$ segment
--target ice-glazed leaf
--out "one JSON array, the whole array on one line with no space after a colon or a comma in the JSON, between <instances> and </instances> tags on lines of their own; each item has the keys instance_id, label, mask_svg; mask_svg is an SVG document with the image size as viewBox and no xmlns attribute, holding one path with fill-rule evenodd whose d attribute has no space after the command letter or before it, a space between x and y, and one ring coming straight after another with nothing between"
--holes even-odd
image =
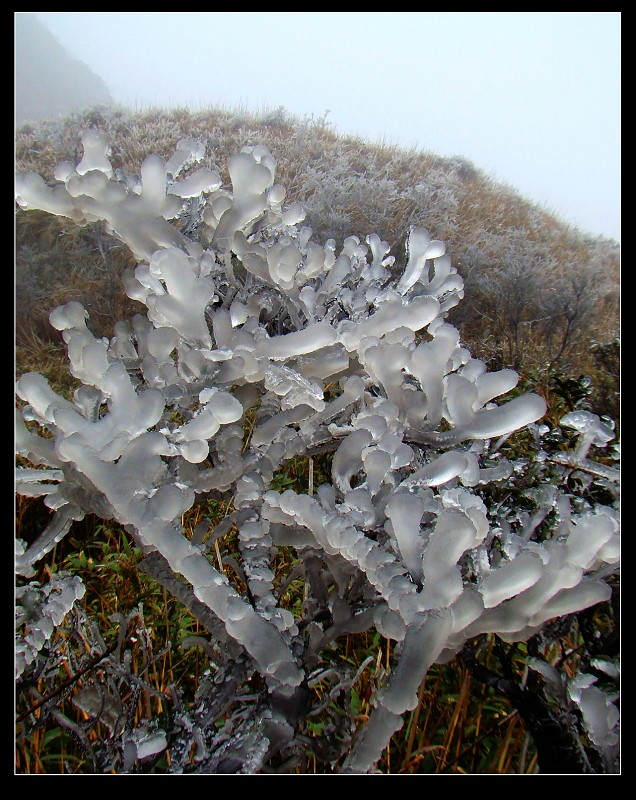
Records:
<instances>
[{"instance_id":1,"label":"ice-glazed leaf","mask_svg":"<svg viewBox=\"0 0 636 800\"><path fill-rule=\"evenodd\" d=\"M63 399L52 390L47 380L37 373L25 373L18 381L16 385L17 393L21 398L27 402L38 417L49 422L54 422L55 414L59 409L65 409L73 413L77 412L72 403Z\"/></svg>"},{"instance_id":2,"label":"ice-glazed leaf","mask_svg":"<svg viewBox=\"0 0 636 800\"><path fill-rule=\"evenodd\" d=\"M165 293L149 297L146 301L149 307L149 317L155 324L168 326L177 330L183 338L210 347L211 341L208 327L205 317L205 311L215 294L215 285L208 277L198 277L192 259L178 248L168 248L156 253L151 260L151 266L154 272L165 284Z\"/></svg>"},{"instance_id":3,"label":"ice-glazed leaf","mask_svg":"<svg viewBox=\"0 0 636 800\"><path fill-rule=\"evenodd\" d=\"M167 740L164 731L159 730L147 732L143 729L138 729L135 733L134 742L136 749L136 755L138 759L144 759L153 756L166 749L167 745Z\"/></svg>"},{"instance_id":4,"label":"ice-glazed leaf","mask_svg":"<svg viewBox=\"0 0 636 800\"><path fill-rule=\"evenodd\" d=\"M441 455L430 463L414 472L400 484L400 488L405 489L427 486L435 486L444 485L454 478L462 474L469 467L469 462L464 454L454 451L450 451Z\"/></svg>"},{"instance_id":5,"label":"ice-glazed leaf","mask_svg":"<svg viewBox=\"0 0 636 800\"><path fill-rule=\"evenodd\" d=\"M77 174L83 175L92 170L99 170L109 177L113 174L112 165L108 157L109 153L106 143L102 136L94 130L87 130L82 137L82 143L84 150L84 155L76 169Z\"/></svg>"},{"instance_id":6,"label":"ice-glazed leaf","mask_svg":"<svg viewBox=\"0 0 636 800\"><path fill-rule=\"evenodd\" d=\"M336 339L336 333L332 327L326 323L316 323L296 332L263 340L258 343L256 350L256 354L275 359L286 359L314 352L335 343Z\"/></svg>"},{"instance_id":7,"label":"ice-glazed leaf","mask_svg":"<svg viewBox=\"0 0 636 800\"><path fill-rule=\"evenodd\" d=\"M335 453L332 464L333 483L345 495L350 489L351 478L362 469L362 452L372 441L372 435L366 430L357 430L346 437Z\"/></svg>"},{"instance_id":8,"label":"ice-glazed leaf","mask_svg":"<svg viewBox=\"0 0 636 800\"><path fill-rule=\"evenodd\" d=\"M243 152L235 155L229 159L228 168L233 188L233 204L222 214L215 232L214 239L216 245L220 250L225 251L231 247L234 235L237 231L243 231L261 215L267 206L268 202L267 190L273 185L274 173L273 166L257 161L252 154Z\"/></svg>"},{"instance_id":9,"label":"ice-glazed leaf","mask_svg":"<svg viewBox=\"0 0 636 800\"><path fill-rule=\"evenodd\" d=\"M482 615L484 608L483 600L479 592L472 586L466 586L460 595L450 607L452 620L452 629L453 635L462 631Z\"/></svg>"},{"instance_id":10,"label":"ice-glazed leaf","mask_svg":"<svg viewBox=\"0 0 636 800\"><path fill-rule=\"evenodd\" d=\"M396 297L392 296L381 304L376 312L365 320L356 323L350 321L342 322L338 327L338 337L349 352L356 350L364 338L369 337L379 338L399 327L406 327L414 331L419 331L435 319L439 311L439 302L433 297L417 297L406 303Z\"/></svg>"},{"instance_id":11,"label":"ice-glazed leaf","mask_svg":"<svg viewBox=\"0 0 636 800\"><path fill-rule=\"evenodd\" d=\"M411 229L407 242L407 246L409 257L406 269L397 286L397 290L403 294L407 292L417 281L420 277L424 269L427 255L427 250L431 241L431 238L427 231L416 227Z\"/></svg>"},{"instance_id":12,"label":"ice-glazed leaf","mask_svg":"<svg viewBox=\"0 0 636 800\"><path fill-rule=\"evenodd\" d=\"M544 416L547 406L545 401L540 395L528 394L513 399L496 408L479 410L473 419L466 427L464 438L489 438L507 434L539 419Z\"/></svg>"},{"instance_id":13,"label":"ice-glazed leaf","mask_svg":"<svg viewBox=\"0 0 636 800\"><path fill-rule=\"evenodd\" d=\"M475 410L481 408L487 403L494 398L503 395L512 389L517 385L519 378L518 374L512 370L500 370L502 371L488 373L484 372L479 375L476 380L477 394L475 405Z\"/></svg>"},{"instance_id":14,"label":"ice-glazed leaf","mask_svg":"<svg viewBox=\"0 0 636 800\"><path fill-rule=\"evenodd\" d=\"M560 424L577 430L582 433L585 433L592 430L596 433L601 434L605 441L609 441L614 437L614 433L609 427L601 422L599 417L591 412L583 411L575 411L567 414L560 419Z\"/></svg>"},{"instance_id":15,"label":"ice-glazed leaf","mask_svg":"<svg viewBox=\"0 0 636 800\"><path fill-rule=\"evenodd\" d=\"M252 445L258 447L270 443L286 426L296 424L307 418L313 411L312 406L302 404L273 415L266 421L258 426L252 435Z\"/></svg>"},{"instance_id":16,"label":"ice-glazed leaf","mask_svg":"<svg viewBox=\"0 0 636 800\"><path fill-rule=\"evenodd\" d=\"M201 169L190 175L185 179L171 185L167 193L183 198L197 197L204 193L209 193L219 188L222 182L218 174L210 169ZM168 170L166 164L166 172Z\"/></svg>"},{"instance_id":17,"label":"ice-glazed leaf","mask_svg":"<svg viewBox=\"0 0 636 800\"><path fill-rule=\"evenodd\" d=\"M485 608L491 608L510 598L519 594L535 584L543 573L541 561L533 554L527 553L519 556L513 560L502 564L491 572L483 581L480 588Z\"/></svg>"},{"instance_id":18,"label":"ice-glazed leaf","mask_svg":"<svg viewBox=\"0 0 636 800\"><path fill-rule=\"evenodd\" d=\"M607 424L602 422L598 416L590 412L584 411L575 411L566 415L561 419L560 424L573 428L581 434L575 450L570 457L571 463L583 463L586 459L587 453L592 445L603 447L615 437L613 429Z\"/></svg>"},{"instance_id":19,"label":"ice-glazed leaf","mask_svg":"<svg viewBox=\"0 0 636 800\"><path fill-rule=\"evenodd\" d=\"M567 615L607 600L611 597L611 589L605 582L587 579L570 588L563 589L551 598L541 610L534 614L531 623L535 625L540 624L551 618Z\"/></svg>"},{"instance_id":20,"label":"ice-glazed leaf","mask_svg":"<svg viewBox=\"0 0 636 800\"><path fill-rule=\"evenodd\" d=\"M578 518L576 524L568 537L566 544L569 562L585 570L591 570L597 565L600 552L605 544L612 539L617 531L617 522L604 514L587 514Z\"/></svg>"},{"instance_id":21,"label":"ice-glazed leaf","mask_svg":"<svg viewBox=\"0 0 636 800\"><path fill-rule=\"evenodd\" d=\"M457 564L462 554L478 543L481 535L477 527L469 515L455 509L441 509L434 527L430 532L424 552L423 563L424 585L420 596L423 607L431 609L449 607L461 595L463 588L461 572Z\"/></svg>"},{"instance_id":22,"label":"ice-glazed leaf","mask_svg":"<svg viewBox=\"0 0 636 800\"><path fill-rule=\"evenodd\" d=\"M264 379L264 387L282 398L281 407L285 409L301 406L309 406L318 412L323 411L325 406L322 386L314 381L305 379L302 375L289 367L272 364L265 370Z\"/></svg>"},{"instance_id":23,"label":"ice-glazed leaf","mask_svg":"<svg viewBox=\"0 0 636 800\"><path fill-rule=\"evenodd\" d=\"M49 188L41 177L32 171L16 176L16 201L23 209L38 209L61 216L81 218L81 213L75 210L75 202L65 187L61 186Z\"/></svg>"},{"instance_id":24,"label":"ice-glazed leaf","mask_svg":"<svg viewBox=\"0 0 636 800\"><path fill-rule=\"evenodd\" d=\"M619 743L619 736L617 728L620 718L620 712L608 694L594 684L597 680L589 675L579 674L569 683L568 692L573 701L580 707L585 727L594 744L602 751Z\"/></svg>"},{"instance_id":25,"label":"ice-glazed leaf","mask_svg":"<svg viewBox=\"0 0 636 800\"><path fill-rule=\"evenodd\" d=\"M399 551L414 581L420 584L423 574L423 567L422 560L424 549L425 541L420 529L420 522L426 506L424 501L419 496L405 492L394 494L386 507L385 512L391 523L391 528L397 540Z\"/></svg>"},{"instance_id":26,"label":"ice-glazed leaf","mask_svg":"<svg viewBox=\"0 0 636 800\"><path fill-rule=\"evenodd\" d=\"M201 142L197 140L187 139L183 139L178 142L176 151L166 164L166 172L175 178L189 164L198 162L202 160L205 154L205 145Z\"/></svg>"},{"instance_id":27,"label":"ice-glazed leaf","mask_svg":"<svg viewBox=\"0 0 636 800\"><path fill-rule=\"evenodd\" d=\"M408 369L411 374L417 378L426 400L426 425L436 427L440 422L443 414L444 380L447 370L447 365L453 352L457 348L459 341L459 333L452 325L444 324L434 330L432 340L421 342L412 353Z\"/></svg>"},{"instance_id":28,"label":"ice-glazed leaf","mask_svg":"<svg viewBox=\"0 0 636 800\"><path fill-rule=\"evenodd\" d=\"M377 494L391 470L392 464L391 454L378 447L370 449L363 456L363 466L366 477L365 485L371 495Z\"/></svg>"}]
</instances>

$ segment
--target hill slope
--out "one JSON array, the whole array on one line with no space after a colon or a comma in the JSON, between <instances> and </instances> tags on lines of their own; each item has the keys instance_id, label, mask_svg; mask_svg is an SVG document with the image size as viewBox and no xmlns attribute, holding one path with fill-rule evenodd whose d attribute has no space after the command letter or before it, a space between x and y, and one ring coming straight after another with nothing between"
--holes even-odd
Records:
<instances>
[{"instance_id":1,"label":"hill slope","mask_svg":"<svg viewBox=\"0 0 636 800\"><path fill-rule=\"evenodd\" d=\"M15 16L16 58L15 68L16 90L16 106L15 111L16 125L43 120L81 110L86 107L103 104L107 105L113 102L106 84L84 63L71 57L53 35L36 17L20 12Z\"/></svg>"},{"instance_id":2,"label":"hill slope","mask_svg":"<svg viewBox=\"0 0 636 800\"><path fill-rule=\"evenodd\" d=\"M286 203L302 202L317 242L334 238L339 247L346 236L364 237L374 232L389 243L398 261L404 258L404 243L410 225L420 225L446 244L453 263L465 280L465 299L450 315L471 348L494 367L511 366L527 374L557 369L574 374L596 370L592 343L615 348L619 321L619 246L615 241L588 236L518 194L513 188L496 182L462 157L443 158L424 151L410 150L338 135L323 119L292 117L281 108L258 117L239 111L221 109L130 112L121 109L90 111L18 130L16 141L17 171L34 170L53 183L53 168L62 161L81 158L80 133L90 127L104 132L111 146L113 165L135 173L150 152L168 159L181 138L196 138L206 143L205 165L218 170L229 186L225 165L228 157L247 145L264 144L277 160L277 181L287 189ZM17 232L19 333L34 329L44 337L50 307L71 298L82 300L103 335L109 335L112 324L130 305L120 293L118 275L124 263L117 243L90 226L81 231L50 215L18 212Z\"/></svg>"}]
</instances>

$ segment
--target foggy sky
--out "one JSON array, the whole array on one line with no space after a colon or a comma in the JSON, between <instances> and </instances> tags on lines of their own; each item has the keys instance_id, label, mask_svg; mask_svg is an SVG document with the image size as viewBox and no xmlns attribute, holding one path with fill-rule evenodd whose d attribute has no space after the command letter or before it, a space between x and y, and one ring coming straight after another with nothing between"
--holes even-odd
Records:
<instances>
[{"instance_id":1,"label":"foggy sky","mask_svg":"<svg viewBox=\"0 0 636 800\"><path fill-rule=\"evenodd\" d=\"M116 102L139 109L151 106L216 106L258 112L283 107L295 116L326 116L337 132L408 147L414 146L442 155L462 155L497 180L502 181L585 232L620 240L620 12L260 12L33 12L64 46L103 78Z\"/></svg>"}]
</instances>

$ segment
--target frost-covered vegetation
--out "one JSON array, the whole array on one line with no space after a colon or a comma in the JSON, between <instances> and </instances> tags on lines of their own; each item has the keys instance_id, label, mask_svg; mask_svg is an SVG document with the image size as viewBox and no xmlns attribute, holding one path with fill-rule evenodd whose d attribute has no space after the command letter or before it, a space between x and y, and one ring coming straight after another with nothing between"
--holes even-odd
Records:
<instances>
[{"instance_id":1,"label":"frost-covered vegetation","mask_svg":"<svg viewBox=\"0 0 636 800\"><path fill-rule=\"evenodd\" d=\"M390 771L389 748L406 725L403 770L423 770L438 747L444 767L463 758L442 745L415 745L427 676L452 662L503 698L525 727L523 764L549 772L609 772L617 769L618 720L614 689L619 529L615 423L588 408L586 386L553 371L584 340L585 324L614 303L611 282L616 248L609 242L587 242L528 204L491 201L493 226L459 250L473 284L464 285L447 241L469 234L476 221L462 210L470 181L482 182L481 202L488 203L487 183L470 165L422 156L421 180L410 187L395 165L415 156L377 147L374 164L355 163L356 146L331 135L323 121L296 123L280 112L265 124L287 158L283 168L274 143L238 128L243 140L222 166L221 154L232 141L231 125L205 128L195 115L85 118L79 151L65 126L19 133L16 191L22 232L42 212L64 219L63 241L71 223L82 227L94 261L71 267L93 291L89 270L97 264L112 285L117 257L129 307L114 289L85 303L77 284L49 318L66 343L71 376L67 383L27 371L17 382L18 493L41 498L51 513L40 534L24 523L17 542L17 668L20 766L38 733L73 738L59 762L68 771L213 773ZM490 303L479 306L500 336L489 353L473 356L455 326L462 298L480 283ZM533 313L546 316L532 322L565 408L519 386L518 373ZM110 562L127 575L134 601L107 616L89 615L86 585ZM100 565L69 543L84 520L98 518L120 530L116 551L100 549ZM190 617L185 635L157 655L152 643L177 602ZM149 678L160 656L197 650L197 669ZM18 240L27 278L52 268L36 242ZM66 156L43 178L30 171L29 152L38 141L48 155ZM37 313L26 302L19 335L36 335ZM144 612L144 599L161 591L165 619ZM26 300L33 303L34 283L18 279ZM341 151L326 170L327 143ZM511 289L532 285L526 299ZM119 126L127 134L106 145Z\"/></svg>"},{"instance_id":2,"label":"frost-covered vegetation","mask_svg":"<svg viewBox=\"0 0 636 800\"><path fill-rule=\"evenodd\" d=\"M286 189L288 203L300 202L307 212L306 220L317 243L376 233L401 258L410 226L424 226L434 238L445 242L466 285L466 299L450 312L450 321L461 329L463 341L492 367L510 366L543 381L547 391L552 374L605 376L607 371L590 350L592 340L602 347L614 347L619 325L619 246L612 240L587 236L544 209L525 200L514 189L493 180L462 157L444 158L432 154L335 135L325 118L296 119L280 108L258 118L233 111L152 111L136 114L105 110L18 130L16 144L18 172L34 170L51 182L56 164L80 159L79 135L89 126L106 135L118 167L134 173L151 151L168 161L181 139L192 138L205 144L206 152L202 165L221 173L229 157L247 145L263 144L277 159L277 178ZM25 330L49 341L48 310L55 303L77 298L86 306L101 335L108 335L115 321L131 312L116 276L131 262L124 250L103 234L101 225L75 229L64 220L40 214L18 214L18 331ZM615 387L596 382L595 408L602 413L619 414Z\"/></svg>"}]
</instances>

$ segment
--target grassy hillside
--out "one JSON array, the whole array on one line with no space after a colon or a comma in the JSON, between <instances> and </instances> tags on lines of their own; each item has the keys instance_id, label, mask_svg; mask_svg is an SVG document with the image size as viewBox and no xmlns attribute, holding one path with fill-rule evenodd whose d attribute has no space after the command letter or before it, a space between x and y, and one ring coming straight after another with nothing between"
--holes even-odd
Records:
<instances>
[{"instance_id":1,"label":"grassy hillside","mask_svg":"<svg viewBox=\"0 0 636 800\"><path fill-rule=\"evenodd\" d=\"M301 202L308 211L308 222L318 242L376 233L390 244L398 261L404 259L404 243L410 225L419 225L444 242L465 283L465 300L451 312L450 321L458 326L466 344L492 367L512 366L539 383L555 371L569 376L590 375L602 385L600 413L618 414L618 402L607 382L617 353L616 337L619 325L619 246L612 240L590 237L519 195L512 187L496 182L463 157L443 158L430 153L337 135L323 118L295 119L281 109L256 117L242 112L214 109L195 112L150 110L134 114L123 110L86 112L57 122L21 127L16 136L16 170L33 170L52 182L54 167L61 161L81 158L80 132L91 126L105 133L111 145L113 165L133 173L151 151L168 159L181 138L198 138L207 144L206 164L224 174L227 157L247 145L262 143L272 152L278 164L277 179L287 190L286 202ZM113 322L133 309L122 293L118 277L127 260L121 248L96 225L80 230L61 219L44 214L18 212L16 226L17 256L17 327L20 352L53 335L47 319L50 308L71 298L83 301L101 335L109 335Z\"/></svg>"}]
</instances>

